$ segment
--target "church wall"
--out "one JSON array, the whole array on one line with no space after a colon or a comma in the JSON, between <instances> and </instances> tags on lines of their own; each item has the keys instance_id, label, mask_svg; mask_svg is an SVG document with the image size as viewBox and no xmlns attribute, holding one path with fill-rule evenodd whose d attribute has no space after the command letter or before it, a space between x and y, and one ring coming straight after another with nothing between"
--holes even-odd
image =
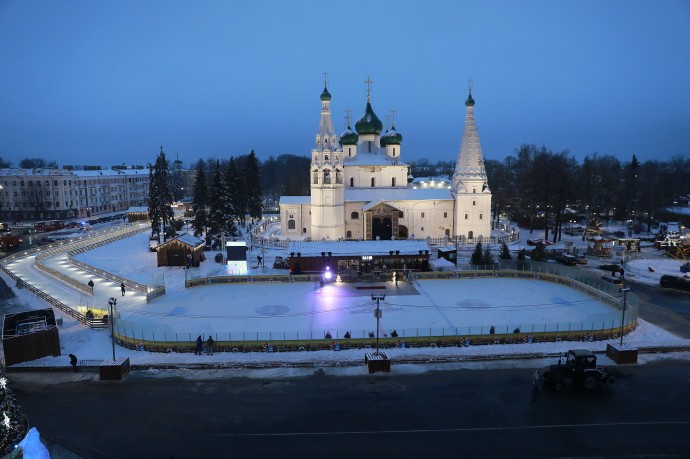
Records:
<instances>
[{"instance_id":1,"label":"church wall","mask_svg":"<svg viewBox=\"0 0 690 459\"><path fill-rule=\"evenodd\" d=\"M404 217L400 223L405 225L408 229L410 238L442 237L446 236L445 231L447 228L452 236L453 232L454 203L451 199L442 201L406 201L394 204L404 212Z\"/></svg>"},{"instance_id":2,"label":"church wall","mask_svg":"<svg viewBox=\"0 0 690 459\"><path fill-rule=\"evenodd\" d=\"M354 188L371 188L371 177L375 179L375 184L374 188L388 188L392 187L392 178L395 177L395 187L407 187L407 177L408 169L404 166L349 166L345 165L345 186L350 188L351 178L354 178Z\"/></svg>"},{"instance_id":3,"label":"church wall","mask_svg":"<svg viewBox=\"0 0 690 459\"><path fill-rule=\"evenodd\" d=\"M364 215L362 210L363 202L350 202L345 204L345 238L355 240L364 239ZM357 212L358 219L352 219L352 213ZM348 231L350 232L350 236L348 238Z\"/></svg>"},{"instance_id":4,"label":"church wall","mask_svg":"<svg viewBox=\"0 0 690 459\"><path fill-rule=\"evenodd\" d=\"M280 205L281 225L281 234L287 238L302 238L310 235L311 226L310 205L308 204L292 204L288 205ZM295 229L288 229L289 225L289 220L295 220ZM306 233L303 231L306 227Z\"/></svg>"},{"instance_id":5,"label":"church wall","mask_svg":"<svg viewBox=\"0 0 690 459\"><path fill-rule=\"evenodd\" d=\"M491 236L491 194L487 193L479 193L477 194L461 194L456 197L457 203L456 209L457 235L462 236L469 237L470 230L474 239L480 236L487 237Z\"/></svg>"}]
</instances>

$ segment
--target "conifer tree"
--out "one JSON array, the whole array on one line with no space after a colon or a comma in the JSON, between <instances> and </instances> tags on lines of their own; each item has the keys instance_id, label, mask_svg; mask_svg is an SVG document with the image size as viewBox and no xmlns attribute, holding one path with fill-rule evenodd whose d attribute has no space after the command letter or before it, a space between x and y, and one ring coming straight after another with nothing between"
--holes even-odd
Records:
<instances>
[{"instance_id":1,"label":"conifer tree","mask_svg":"<svg viewBox=\"0 0 690 459\"><path fill-rule=\"evenodd\" d=\"M163 225L163 239L165 242L168 232L174 233L174 228L173 224L174 214L172 208L173 198L169 187L168 170L168 164L161 145L160 152L152 169L149 170L149 216L151 220L152 228L152 235L159 234L160 226Z\"/></svg>"},{"instance_id":2,"label":"conifer tree","mask_svg":"<svg viewBox=\"0 0 690 459\"><path fill-rule=\"evenodd\" d=\"M473 265L479 265L483 264L483 254L482 243L478 242L472 255L471 256L470 263Z\"/></svg>"},{"instance_id":3,"label":"conifer tree","mask_svg":"<svg viewBox=\"0 0 690 459\"><path fill-rule=\"evenodd\" d=\"M501 250L500 259L507 260L513 259L512 258L509 248L505 242L503 242L501 248Z\"/></svg>"},{"instance_id":4,"label":"conifer tree","mask_svg":"<svg viewBox=\"0 0 690 459\"><path fill-rule=\"evenodd\" d=\"M252 149L245 163L245 183L247 191L247 199L246 210L253 222L256 219L260 219L262 215L263 205L263 195L261 181L261 169L258 160L254 151Z\"/></svg>"},{"instance_id":5,"label":"conifer tree","mask_svg":"<svg viewBox=\"0 0 690 459\"><path fill-rule=\"evenodd\" d=\"M485 265L490 266L494 264L494 258L492 254L489 246L487 246L483 253L482 260L482 264Z\"/></svg>"},{"instance_id":6,"label":"conifer tree","mask_svg":"<svg viewBox=\"0 0 690 459\"><path fill-rule=\"evenodd\" d=\"M522 248L518 253L517 259L522 261L526 260L526 249L524 248Z\"/></svg>"},{"instance_id":7,"label":"conifer tree","mask_svg":"<svg viewBox=\"0 0 690 459\"><path fill-rule=\"evenodd\" d=\"M242 185L243 181L238 167L238 163L233 156L231 157L228 163L225 174L225 180L228 185L229 213L230 218L237 219L237 221L241 223L243 219L244 199L243 189Z\"/></svg>"},{"instance_id":8,"label":"conifer tree","mask_svg":"<svg viewBox=\"0 0 690 459\"><path fill-rule=\"evenodd\" d=\"M193 192L192 207L193 215L192 225L194 229L194 235L198 237L202 234L206 233L208 225L209 216L208 203L209 199L208 186L206 180L204 162L200 160L197 165L197 172Z\"/></svg>"},{"instance_id":9,"label":"conifer tree","mask_svg":"<svg viewBox=\"0 0 690 459\"><path fill-rule=\"evenodd\" d=\"M15 446L24 436L27 432L28 427L28 423L19 406L12 391L8 388L8 381L5 374L4 368L0 368L0 420L2 433L0 436L0 454L4 457L14 457L15 450Z\"/></svg>"}]
</instances>

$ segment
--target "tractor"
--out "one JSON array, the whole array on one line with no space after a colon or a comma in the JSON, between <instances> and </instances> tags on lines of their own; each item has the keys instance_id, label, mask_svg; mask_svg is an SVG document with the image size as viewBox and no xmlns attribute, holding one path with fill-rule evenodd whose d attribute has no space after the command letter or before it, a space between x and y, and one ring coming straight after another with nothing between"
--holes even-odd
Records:
<instances>
[{"instance_id":1,"label":"tractor","mask_svg":"<svg viewBox=\"0 0 690 459\"><path fill-rule=\"evenodd\" d=\"M578 387L590 390L615 383L615 377L608 372L605 368L597 366L597 357L592 351L585 349L572 349L560 357L557 365L550 365L548 369L541 374L537 369L533 376L533 383L535 387L546 386L552 388L557 392L561 391L566 387Z\"/></svg>"}]
</instances>

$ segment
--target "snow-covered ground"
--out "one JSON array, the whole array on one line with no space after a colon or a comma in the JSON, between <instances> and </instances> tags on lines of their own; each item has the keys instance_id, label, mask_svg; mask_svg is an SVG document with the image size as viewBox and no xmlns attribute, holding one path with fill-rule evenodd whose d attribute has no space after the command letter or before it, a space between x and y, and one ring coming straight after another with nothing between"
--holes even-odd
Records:
<instances>
[{"instance_id":1,"label":"snow-covered ground","mask_svg":"<svg viewBox=\"0 0 690 459\"><path fill-rule=\"evenodd\" d=\"M143 283L150 283L154 273L164 272L167 294L160 299L148 304L143 300L132 300L130 294L119 298L118 309L123 319L149 323L151 327L168 327L172 333L202 334L213 333L280 333L289 331L317 334L329 331L335 336L347 330L355 334L375 330L374 303L367 293L363 295L350 285L320 287L307 283L291 283L235 284L184 288L184 276L203 276L222 273L224 266L214 262L212 256L198 268L190 270L172 267L155 268L155 254L148 251L148 238L143 234L79 255L83 261ZM480 280L433 280L418 282L415 287L401 284L397 289L392 283L385 284L387 295L382 307L381 334L396 329L401 336L417 328L448 329L496 325L509 329L520 324L523 332L532 324L555 318L555 322L582 322L608 308L570 289L543 282L522 284L511 279L484 279ZM349 373L364 373L363 350L299 352L287 353L248 353L230 352L199 356L189 353L154 353L115 347L116 357L128 356L134 366L192 366L200 363L233 370L213 370L213 374L256 375L276 374L289 375L312 371L314 366L325 366L331 371ZM462 367L480 368L488 364L472 361L477 358L499 356L552 354L580 346L602 351L606 348L606 341L581 344L565 342L438 348L403 348L385 349L391 359L422 362L441 360L459 360L454 364L442 364L443 368ZM42 358L19 366L68 367L67 354L72 353L82 359L104 359L113 357L108 330L91 330L56 309L56 315L63 318L60 335L63 356ZM686 346L690 343L640 319L637 330L625 337L625 342L639 346ZM15 290L18 298L4 302L7 312L48 307L44 302L25 290ZM668 264L671 271L674 261L656 257L643 258L644 250L638 260L647 268L653 259L659 267ZM269 267L276 255L284 256L285 250L269 249L263 255ZM413 365L400 364L395 371L421 371ZM251 273L278 273L274 269L250 268ZM274 367L270 370L258 370L261 366ZM108 289L100 295L113 295ZM14 285L4 274L7 285ZM640 361L650 358L642 354Z\"/></svg>"}]
</instances>

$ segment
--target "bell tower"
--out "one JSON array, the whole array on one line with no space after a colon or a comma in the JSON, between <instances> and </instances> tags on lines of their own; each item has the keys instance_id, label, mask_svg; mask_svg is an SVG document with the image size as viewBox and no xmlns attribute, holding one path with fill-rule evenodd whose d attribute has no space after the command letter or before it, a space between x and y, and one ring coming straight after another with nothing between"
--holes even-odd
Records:
<instances>
[{"instance_id":1,"label":"bell tower","mask_svg":"<svg viewBox=\"0 0 690 459\"><path fill-rule=\"evenodd\" d=\"M334 130L330 107L331 96L327 88L327 74L324 74L324 89L320 97L322 108L319 129L316 135L316 142L311 154L310 176L311 200L311 240L337 240L344 237L344 179L343 152L339 145L338 138Z\"/></svg>"},{"instance_id":2,"label":"bell tower","mask_svg":"<svg viewBox=\"0 0 690 459\"><path fill-rule=\"evenodd\" d=\"M491 192L489 188L478 134L475 123L474 112L475 101L472 97L470 80L469 94L465 103L466 107L466 116L462 141L451 186L452 193L455 200L455 235L473 239L480 237L489 237L491 233Z\"/></svg>"}]
</instances>

